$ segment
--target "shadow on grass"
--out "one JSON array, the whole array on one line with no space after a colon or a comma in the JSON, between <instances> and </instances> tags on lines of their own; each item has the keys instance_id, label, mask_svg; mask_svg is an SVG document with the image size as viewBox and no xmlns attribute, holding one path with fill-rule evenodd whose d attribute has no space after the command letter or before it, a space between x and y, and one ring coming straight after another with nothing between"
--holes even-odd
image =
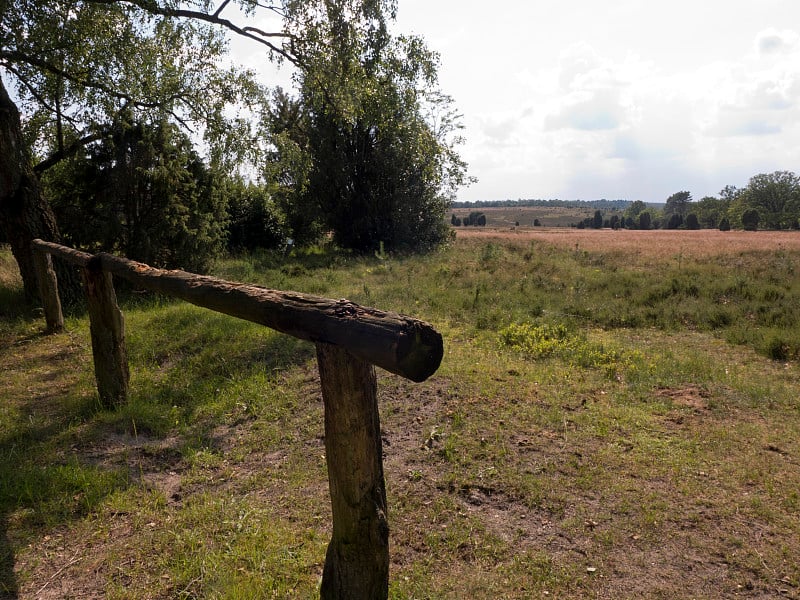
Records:
<instances>
[{"instance_id":1,"label":"shadow on grass","mask_svg":"<svg viewBox=\"0 0 800 600\"><path fill-rule=\"evenodd\" d=\"M4 514L0 514L0 599L14 599L18 598L18 588L14 570L14 554L7 538L7 528L8 530L7 518Z\"/></svg>"},{"instance_id":2,"label":"shadow on grass","mask_svg":"<svg viewBox=\"0 0 800 600\"><path fill-rule=\"evenodd\" d=\"M32 320L38 318L32 306L25 301L24 295L21 287L9 288L0 284L0 319L8 321L22 319Z\"/></svg>"}]
</instances>

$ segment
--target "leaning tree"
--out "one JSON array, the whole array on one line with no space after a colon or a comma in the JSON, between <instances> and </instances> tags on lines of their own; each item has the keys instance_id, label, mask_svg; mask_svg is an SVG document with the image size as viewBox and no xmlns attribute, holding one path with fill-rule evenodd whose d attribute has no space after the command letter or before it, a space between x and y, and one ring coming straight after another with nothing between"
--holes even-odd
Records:
<instances>
[{"instance_id":1,"label":"leaning tree","mask_svg":"<svg viewBox=\"0 0 800 600\"><path fill-rule=\"evenodd\" d=\"M36 238L59 242L59 228L38 179L42 172L108 134L121 112L135 113L139 119L161 122L166 118L204 136L212 151L212 160L237 162L236 151L248 151L259 146L247 120L236 111L262 104L262 90L255 84L252 72L221 65L227 50L226 34L231 31L260 43L276 61L291 57L284 48L283 11L281 4L271 5L259 0L224 0L216 6L210 1L186 2L159 0L0 0L0 229L9 242L21 274L27 299L37 295L31 241ZM256 9L276 18L277 32L239 26L224 15L233 4L251 15Z\"/></svg>"}]
</instances>

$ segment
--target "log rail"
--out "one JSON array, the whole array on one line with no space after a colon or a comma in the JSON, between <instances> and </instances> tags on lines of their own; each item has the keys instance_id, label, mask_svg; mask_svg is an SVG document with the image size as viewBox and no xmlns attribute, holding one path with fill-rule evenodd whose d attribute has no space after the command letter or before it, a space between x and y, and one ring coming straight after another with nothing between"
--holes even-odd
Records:
<instances>
[{"instance_id":1,"label":"log rail","mask_svg":"<svg viewBox=\"0 0 800 600\"><path fill-rule=\"evenodd\" d=\"M48 332L60 331L64 324L51 255L81 268L88 304L96 381L101 402L111 407L127 402L129 376L123 318L117 302L111 275L125 279L137 287L173 296L205 308L257 323L315 344L325 411L325 442L334 532L327 551L320 592L322 599L387 598L389 564L387 510L374 365L419 383L437 371L443 356L443 338L429 323L407 316L358 305L346 300L335 300L293 292L286 292L174 270L167 271L105 253L94 255L49 242L34 240L38 279Z\"/></svg>"}]
</instances>

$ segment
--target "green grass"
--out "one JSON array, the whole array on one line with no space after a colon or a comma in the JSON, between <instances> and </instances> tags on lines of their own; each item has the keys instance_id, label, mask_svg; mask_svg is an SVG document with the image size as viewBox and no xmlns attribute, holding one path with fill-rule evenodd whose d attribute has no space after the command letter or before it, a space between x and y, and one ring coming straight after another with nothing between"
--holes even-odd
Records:
<instances>
[{"instance_id":1,"label":"green grass","mask_svg":"<svg viewBox=\"0 0 800 600\"><path fill-rule=\"evenodd\" d=\"M383 373L379 380L391 538L390 598L662 597L712 597L751 594L793 596L800 591L800 470L800 380L798 376L800 256L786 250L705 258L638 262L613 252L593 253L534 243L460 241L430 256L369 259L318 249L285 257L268 253L219 261L216 276L339 298L413 315L434 323L445 339L445 359L433 379L417 385ZM123 297L131 372L131 402L116 411L100 408L94 388L87 319L79 314L68 318L66 333L45 337L44 324L22 305L8 252L1 252L0 309L0 364L4 394L0 414L0 588L31 598L44 588L112 598L307 598L316 594L331 526L323 438L323 412L311 345L259 327L169 299L134 294Z\"/></svg>"}]
</instances>

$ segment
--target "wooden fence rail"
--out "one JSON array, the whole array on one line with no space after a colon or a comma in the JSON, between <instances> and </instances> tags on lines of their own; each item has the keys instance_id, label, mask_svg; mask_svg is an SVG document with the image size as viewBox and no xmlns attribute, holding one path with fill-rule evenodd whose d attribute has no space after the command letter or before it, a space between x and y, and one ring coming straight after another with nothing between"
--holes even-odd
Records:
<instances>
[{"instance_id":1,"label":"wooden fence rail","mask_svg":"<svg viewBox=\"0 0 800 600\"><path fill-rule=\"evenodd\" d=\"M322 598L353 599L387 598L389 565L387 508L383 470L375 365L416 382L424 381L438 369L443 355L442 336L429 324L414 318L361 306L345 300L332 300L304 294L278 291L179 271L167 271L104 253L93 255L53 243L34 240L39 281L48 332L64 328L51 254L81 268L88 303L96 382L101 400L111 407L127 401L129 379L123 315L118 307L111 274L128 280L137 287L173 296L212 310L255 322L315 344L325 411L325 443L334 529L327 552L320 593Z\"/></svg>"}]
</instances>

